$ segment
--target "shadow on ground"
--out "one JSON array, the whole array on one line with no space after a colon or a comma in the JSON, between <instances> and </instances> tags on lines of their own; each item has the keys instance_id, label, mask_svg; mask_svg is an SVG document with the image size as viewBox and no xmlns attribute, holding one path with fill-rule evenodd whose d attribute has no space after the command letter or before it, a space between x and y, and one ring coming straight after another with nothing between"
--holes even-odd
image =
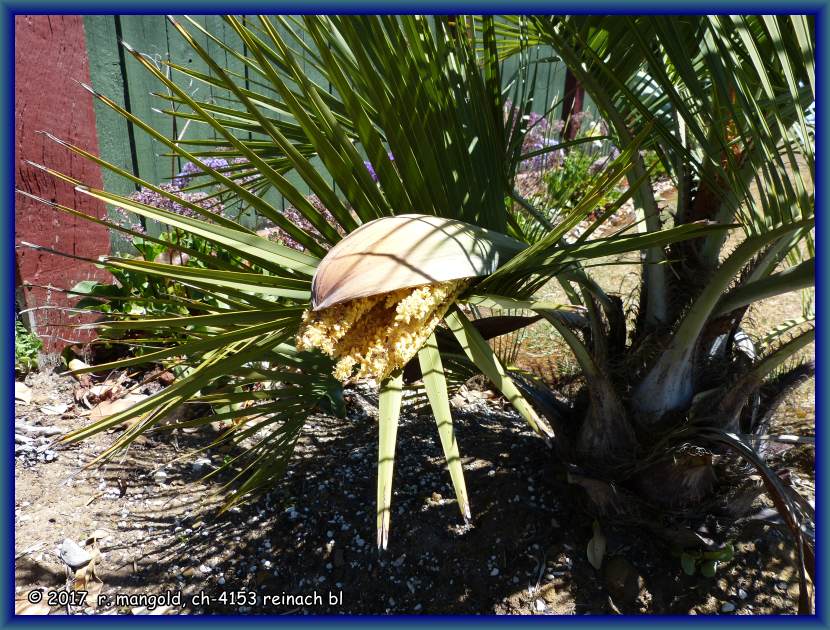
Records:
<instances>
[{"instance_id":1,"label":"shadow on ground","mask_svg":"<svg viewBox=\"0 0 830 630\"><path fill-rule=\"evenodd\" d=\"M456 414L456 427L473 513L472 525L465 525L456 504L431 415L404 415L399 429L389 550L379 554L375 544L376 419L372 397L353 391L348 419L314 415L308 424L285 482L266 496L216 517L223 478L203 482L187 460L166 465L163 476L153 475L160 465L209 440L206 434L148 437L131 448L128 458L97 473L110 495L94 499L97 526L111 533L100 545L104 555L97 569L105 592L156 593L181 590L187 610L209 613L328 614L351 613L578 614L719 612L724 604L734 604L738 612L791 612L795 574L790 568L788 547L775 530L746 531L738 542L736 558L712 579L685 576L667 546L640 532L606 527L607 549L603 571L595 571L584 553L591 534L592 519L582 513L544 443L530 432L513 412L484 399ZM59 564L24 556L17 561L17 586L64 584L66 578ZM216 463L229 453L215 451L206 453ZM283 596L309 596L307 606Z\"/></svg>"}]
</instances>

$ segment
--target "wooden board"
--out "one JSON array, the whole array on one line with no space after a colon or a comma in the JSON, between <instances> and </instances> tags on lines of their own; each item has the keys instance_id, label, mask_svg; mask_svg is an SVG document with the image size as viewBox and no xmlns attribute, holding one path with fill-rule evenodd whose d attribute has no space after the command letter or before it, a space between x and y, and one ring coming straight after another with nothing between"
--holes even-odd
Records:
<instances>
[{"instance_id":1,"label":"wooden board","mask_svg":"<svg viewBox=\"0 0 830 630\"><path fill-rule=\"evenodd\" d=\"M128 104L128 109L169 137L214 138L214 131L206 125L191 123L185 126L185 120L159 114L155 109L168 105L164 100L151 96L151 92L165 89L150 74L128 55L118 55L118 34L136 49L159 61L167 59L212 75L209 67L162 16L139 15L115 16L86 16L87 40L93 62L91 66L92 83L98 89L119 102ZM163 156L169 150L139 130L129 134L129 125L104 107L96 107L102 156L122 166L130 165L138 175L156 183L168 182L184 165L177 159ZM541 113L552 108L551 118L561 115L561 100L565 74L563 64L541 63L534 95L534 110ZM276 94L264 78L246 73L244 65L195 28L189 27L189 31L200 44L227 69L240 75L239 84L266 94ZM246 52L234 30L219 16L192 16L198 23L239 52ZM194 81L186 87L196 99L228 104L227 93ZM303 67L308 76L331 91L331 87L307 59L303 59ZM277 209L285 209L285 199L272 188L264 198ZM518 66L518 59L504 61L502 76L505 84ZM309 194L309 188L300 176L293 172L286 176L302 193ZM119 193L128 189L111 176L104 175L107 186ZM258 31L258 17L242 16L242 21ZM245 224L255 226L259 219L251 212L242 218ZM586 95L585 109L595 118L595 107ZM539 51L539 56L554 56L554 51L548 47ZM292 48L301 52L299 45L291 41ZM323 164L315 159L315 164L323 171ZM282 33L286 30L279 24L276 29Z\"/></svg>"},{"instance_id":2,"label":"wooden board","mask_svg":"<svg viewBox=\"0 0 830 630\"><path fill-rule=\"evenodd\" d=\"M23 161L28 159L48 166L97 187L102 187L101 173L95 164L77 157L37 132L46 131L93 152L98 152L93 97L75 81L90 82L82 18L78 16L15 16L15 187L97 217L105 215L103 205ZM89 320L73 317L64 309L76 301L63 292L84 279L106 280L110 275L95 265L33 249L16 246L16 275L22 284L36 285L22 290L25 307L31 309L29 319L48 353L58 351L69 341L90 339L89 331L74 330L68 326ZM109 234L105 227L72 216L18 195L15 204L15 244L25 241L71 255L95 260L109 253Z\"/></svg>"}]
</instances>

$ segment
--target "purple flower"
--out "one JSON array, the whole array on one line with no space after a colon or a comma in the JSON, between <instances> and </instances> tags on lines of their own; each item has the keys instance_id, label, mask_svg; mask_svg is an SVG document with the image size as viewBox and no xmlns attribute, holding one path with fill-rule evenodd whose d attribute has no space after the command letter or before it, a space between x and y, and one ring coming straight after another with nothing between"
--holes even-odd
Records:
<instances>
[{"instance_id":1,"label":"purple flower","mask_svg":"<svg viewBox=\"0 0 830 630\"><path fill-rule=\"evenodd\" d=\"M368 161L364 161L364 164L374 182L378 182L379 179L375 170L372 164ZM389 160L394 162L394 156L390 151L388 154Z\"/></svg>"},{"instance_id":2,"label":"purple flower","mask_svg":"<svg viewBox=\"0 0 830 630\"><path fill-rule=\"evenodd\" d=\"M139 203L192 218L204 219L205 217L194 210L185 206L180 203L146 187L142 187L141 189L130 194L128 198ZM157 187L171 193L183 201L188 202L216 214L221 214L224 209L223 204L216 198L208 199L208 194L201 192L183 192L176 186L172 184L162 184ZM123 207L115 207L116 223L143 234L145 229L135 220L135 216Z\"/></svg>"},{"instance_id":3,"label":"purple flower","mask_svg":"<svg viewBox=\"0 0 830 630\"><path fill-rule=\"evenodd\" d=\"M259 235L274 241L298 251L305 251L305 247L299 243L280 227L272 226L259 231ZM288 207L282 213L290 222L308 232L317 239L322 240L319 231L297 210L293 207ZM318 196L312 195L306 198L323 217L326 222L333 227L341 236L345 236L345 231L338 223L333 215L323 205Z\"/></svg>"},{"instance_id":4,"label":"purple flower","mask_svg":"<svg viewBox=\"0 0 830 630\"><path fill-rule=\"evenodd\" d=\"M234 171L233 173L229 173L226 175L240 185L244 185L258 178L258 172L255 167L251 166L250 168L239 171ZM249 160L244 157L236 157L231 162L231 164L248 164Z\"/></svg>"},{"instance_id":5,"label":"purple flower","mask_svg":"<svg viewBox=\"0 0 830 630\"><path fill-rule=\"evenodd\" d=\"M191 162L187 162L182 169L172 181L173 185L178 188L184 188L190 184L192 179L197 176L204 173L203 169L199 166ZM222 158L206 157L201 160L204 165L215 170L223 169L228 167L228 163L226 159Z\"/></svg>"},{"instance_id":6,"label":"purple flower","mask_svg":"<svg viewBox=\"0 0 830 630\"><path fill-rule=\"evenodd\" d=\"M564 127L564 121L560 120L550 122L542 115L536 112L531 112L525 116L509 101L505 104L505 123L512 114L513 133L517 124L521 124L524 134L521 150L522 155L557 145L559 135ZM564 158L564 153L561 149L533 156L522 161L519 166L519 172L536 172L540 174L546 170L560 166Z\"/></svg>"},{"instance_id":7,"label":"purple flower","mask_svg":"<svg viewBox=\"0 0 830 630\"><path fill-rule=\"evenodd\" d=\"M145 233L144 228L136 216L130 213L122 207L116 207L114 209L114 216L111 216L112 221L118 225L125 228L141 234Z\"/></svg>"},{"instance_id":8,"label":"purple flower","mask_svg":"<svg viewBox=\"0 0 830 630\"><path fill-rule=\"evenodd\" d=\"M364 161L364 164L374 182L378 182L378 178L376 173L370 161Z\"/></svg>"}]
</instances>

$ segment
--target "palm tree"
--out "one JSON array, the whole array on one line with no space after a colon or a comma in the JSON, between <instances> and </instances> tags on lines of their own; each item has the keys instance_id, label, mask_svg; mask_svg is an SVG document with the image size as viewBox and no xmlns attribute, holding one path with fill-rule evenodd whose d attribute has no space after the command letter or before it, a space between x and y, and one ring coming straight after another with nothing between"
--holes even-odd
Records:
<instances>
[{"instance_id":1,"label":"palm tree","mask_svg":"<svg viewBox=\"0 0 830 630\"><path fill-rule=\"evenodd\" d=\"M648 126L653 131L650 144L678 189L675 211L660 210L642 155L636 154L627 175L644 232L705 220L738 224L746 235L737 247L728 245L724 231L664 247L644 248L637 319L627 335L621 303L582 278L574 278L574 302L587 307L589 316L582 329L551 320L575 355L585 379L585 391L568 405L529 381L524 387L540 402L556 432L560 456L575 466L570 478L584 487L599 512L624 512L643 524L654 523L655 505L666 514L741 516L735 505L749 505L758 489L745 487L748 497L715 492L717 475L730 479L727 450L750 461L760 471L767 489L795 535L801 565L812 566L812 542L804 539L801 525L814 519L813 508L768 468L753 436L767 434L772 414L788 392L814 374L814 363L793 358L816 337L809 295L803 319L779 322L757 345L740 327L751 305L765 298L810 287L814 284L814 134L804 115L815 99L814 24L807 17L699 16L669 18L656 17L549 17L512 19L503 29L501 56L516 54L519 34L532 44L551 44L586 90L622 145ZM695 540L690 529L675 541ZM806 589L802 588L801 610L807 610ZM666 521L656 526L665 534Z\"/></svg>"},{"instance_id":2,"label":"palm tree","mask_svg":"<svg viewBox=\"0 0 830 630\"><path fill-rule=\"evenodd\" d=\"M214 140L169 139L103 95L95 96L194 166L200 174L193 190L219 186L217 196L258 212L297 246L289 248L67 143L67 148L186 208L191 217L96 189L38 164L86 194L211 244L207 249L179 239L174 247L190 257L186 266L115 256L104 261L109 268L173 281L188 314L161 318L117 317L98 325L104 335L129 333L140 354L93 368L101 370L158 361L180 376L171 386L132 408L66 436L76 441L134 418L138 419L103 457L128 444L185 401L211 404L214 413L187 422L191 426L223 419L234 423L220 439L246 445L243 454L223 467L234 472L228 505L269 486L283 473L309 410L325 399L337 407L338 380L368 374L379 380L378 545L387 546L396 431L404 385L421 381L432 409L463 517L471 516L448 400L448 385L474 369L486 375L536 431L553 445L601 512L638 514L606 500L620 490L667 512L678 507L659 503L667 483L681 506L700 514L717 448L728 448L753 461L809 557L798 523L809 514L740 434L762 430L783 391L811 371L803 365L784 370L790 357L813 338L794 323L769 337L767 351L750 357L740 351L740 323L748 305L766 296L806 287L812 280L812 191L796 166L805 164L812 178L813 157L803 111L813 98L813 25L802 18L519 18L303 17L224 18L242 45L229 45L193 21L171 23L211 71L203 73L169 62L172 77L125 44L129 53L158 79L166 112L212 129ZM552 44L610 124L619 153L576 207L551 219L514 190L532 99L534 45ZM531 377L507 369L485 340L541 318L571 346L585 377L585 391L566 404ZM640 313L630 335L618 300L602 291L580 262L630 251L644 252ZM659 212L639 150L654 149L679 186L677 213L671 218ZM631 197L643 218L640 232L591 239L594 230ZM575 243L565 237L625 175L629 188ZM573 302L564 306L537 301L533 295L555 278ZM500 310L527 309L536 316L472 319L462 305ZM736 222L748 233L742 244L722 260L727 226ZM212 58L191 32L210 39L238 69L232 70ZM294 221L265 200L274 188L297 210ZM222 98L198 100L184 87L190 80L206 84ZM521 59L516 77L503 81L499 59L513 54ZM331 94L302 71L300 56L334 89ZM297 176L320 200L316 205L298 189ZM682 450L690 444L707 448L701 457ZM145 240L168 247L171 239L142 235ZM748 192L753 179L759 183L760 203ZM584 142L578 139L540 150L550 151ZM518 107L503 115L507 97ZM131 228L107 223L135 237Z\"/></svg>"}]
</instances>

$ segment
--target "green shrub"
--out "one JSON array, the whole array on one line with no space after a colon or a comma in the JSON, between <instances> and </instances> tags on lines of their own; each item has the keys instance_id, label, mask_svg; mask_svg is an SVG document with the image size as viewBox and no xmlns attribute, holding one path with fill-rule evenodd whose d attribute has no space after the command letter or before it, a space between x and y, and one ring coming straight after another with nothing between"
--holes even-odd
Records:
<instances>
[{"instance_id":1,"label":"green shrub","mask_svg":"<svg viewBox=\"0 0 830 630\"><path fill-rule=\"evenodd\" d=\"M42 341L31 331L26 328L18 319L15 323L15 372L25 374L38 368L38 353L42 349L43 345Z\"/></svg>"},{"instance_id":2,"label":"green shrub","mask_svg":"<svg viewBox=\"0 0 830 630\"><path fill-rule=\"evenodd\" d=\"M591 168L597 160L597 156L577 150L570 150L564 159L561 167L550 170L544 177L547 198L546 205L558 211L572 209L584 198L597 180L598 176L595 168ZM602 207L606 204L614 201L620 195L612 188L599 200L598 207ZM612 164L610 158L607 163Z\"/></svg>"}]
</instances>

